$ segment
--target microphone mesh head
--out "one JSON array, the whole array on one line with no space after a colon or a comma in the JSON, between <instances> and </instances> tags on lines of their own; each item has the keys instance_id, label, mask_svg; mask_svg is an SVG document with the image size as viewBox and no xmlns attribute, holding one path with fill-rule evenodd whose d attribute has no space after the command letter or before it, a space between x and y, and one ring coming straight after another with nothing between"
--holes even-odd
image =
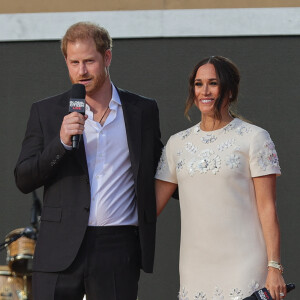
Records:
<instances>
[{"instance_id":1,"label":"microphone mesh head","mask_svg":"<svg viewBox=\"0 0 300 300\"><path fill-rule=\"evenodd\" d=\"M78 99L84 99L86 95L85 86L81 84L74 84L72 85L71 94L71 98Z\"/></svg>"}]
</instances>

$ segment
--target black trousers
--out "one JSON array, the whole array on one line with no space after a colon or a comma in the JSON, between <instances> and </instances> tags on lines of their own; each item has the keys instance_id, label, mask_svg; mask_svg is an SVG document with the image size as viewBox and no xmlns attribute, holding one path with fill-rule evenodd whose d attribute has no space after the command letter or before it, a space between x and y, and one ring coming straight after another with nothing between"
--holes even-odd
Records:
<instances>
[{"instance_id":1,"label":"black trousers","mask_svg":"<svg viewBox=\"0 0 300 300\"><path fill-rule=\"evenodd\" d=\"M82 300L85 293L87 300L137 300L138 283L140 275L140 250L138 232L138 228L134 226L105 226L103 227L88 227L81 247L75 260L67 270L61 272L55 273L33 272L33 300Z\"/></svg>"}]
</instances>

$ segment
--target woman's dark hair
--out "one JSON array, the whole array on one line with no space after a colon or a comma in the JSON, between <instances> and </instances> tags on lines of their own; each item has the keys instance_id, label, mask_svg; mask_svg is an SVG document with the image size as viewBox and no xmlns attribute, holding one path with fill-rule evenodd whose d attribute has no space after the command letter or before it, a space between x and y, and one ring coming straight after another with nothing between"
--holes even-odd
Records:
<instances>
[{"instance_id":1,"label":"woman's dark hair","mask_svg":"<svg viewBox=\"0 0 300 300\"><path fill-rule=\"evenodd\" d=\"M211 56L200 61L194 68L190 76L189 81L189 94L186 102L184 114L189 119L188 113L191 107L193 106L195 98L195 79L198 69L202 66L206 64L212 64L215 69L220 88L220 94L214 105L214 114L216 119L221 120L221 110L224 100L228 98L229 100L229 112L232 117L239 117L234 111L234 106L236 105L237 101L239 87L240 77L239 71L235 64L227 58L220 56Z\"/></svg>"}]
</instances>

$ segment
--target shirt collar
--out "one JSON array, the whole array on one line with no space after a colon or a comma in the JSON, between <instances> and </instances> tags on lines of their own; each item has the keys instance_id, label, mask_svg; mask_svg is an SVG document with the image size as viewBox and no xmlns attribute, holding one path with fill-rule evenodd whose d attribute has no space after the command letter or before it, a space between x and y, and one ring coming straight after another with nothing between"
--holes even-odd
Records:
<instances>
[{"instance_id":1,"label":"shirt collar","mask_svg":"<svg viewBox=\"0 0 300 300\"><path fill-rule=\"evenodd\" d=\"M116 88L112 82L111 81L112 91L112 97L109 103L110 110L111 109L113 109L117 107L117 105L122 105L121 102L119 95ZM90 107L86 102L86 111L90 111Z\"/></svg>"},{"instance_id":2,"label":"shirt collar","mask_svg":"<svg viewBox=\"0 0 300 300\"><path fill-rule=\"evenodd\" d=\"M111 83L112 87L112 98L110 102L111 103L112 101L117 103L118 105L122 105L121 102L119 95L116 88L113 84L114 83Z\"/></svg>"}]
</instances>

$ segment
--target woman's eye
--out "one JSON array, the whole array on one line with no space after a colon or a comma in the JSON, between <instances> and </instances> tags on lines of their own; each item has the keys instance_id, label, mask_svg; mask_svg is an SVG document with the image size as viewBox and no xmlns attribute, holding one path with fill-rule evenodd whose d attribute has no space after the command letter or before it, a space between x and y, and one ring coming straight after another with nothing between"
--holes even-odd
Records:
<instances>
[{"instance_id":1,"label":"woman's eye","mask_svg":"<svg viewBox=\"0 0 300 300\"><path fill-rule=\"evenodd\" d=\"M195 82L195 86L199 86L197 87L202 86L202 83L198 82Z\"/></svg>"},{"instance_id":2,"label":"woman's eye","mask_svg":"<svg viewBox=\"0 0 300 300\"><path fill-rule=\"evenodd\" d=\"M215 81L211 82L210 84L214 86L218 85L219 84Z\"/></svg>"}]
</instances>

